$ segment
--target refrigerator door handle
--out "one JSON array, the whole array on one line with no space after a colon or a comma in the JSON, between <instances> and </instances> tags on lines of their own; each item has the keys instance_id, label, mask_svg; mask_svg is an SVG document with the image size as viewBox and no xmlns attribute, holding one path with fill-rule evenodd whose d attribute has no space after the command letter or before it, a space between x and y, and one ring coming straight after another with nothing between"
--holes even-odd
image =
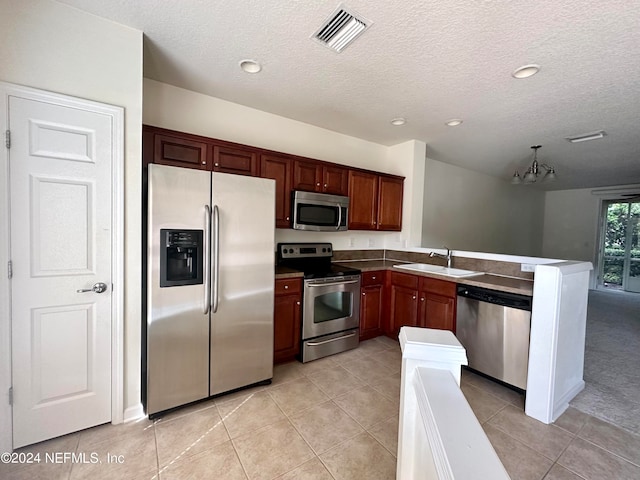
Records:
<instances>
[{"instance_id":1,"label":"refrigerator door handle","mask_svg":"<svg viewBox=\"0 0 640 480\"><path fill-rule=\"evenodd\" d=\"M216 313L218 308L219 292L219 268L220 250L220 225L219 210L217 205L213 205L213 266L212 289L213 290L212 297L213 300L212 305L212 313Z\"/></svg>"},{"instance_id":2,"label":"refrigerator door handle","mask_svg":"<svg viewBox=\"0 0 640 480\"><path fill-rule=\"evenodd\" d=\"M204 306L203 311L204 315L209 314L210 310L211 298L210 300L211 290L210 286L211 270L210 251L211 245L211 209L209 205L205 205L205 223L204 258Z\"/></svg>"}]
</instances>

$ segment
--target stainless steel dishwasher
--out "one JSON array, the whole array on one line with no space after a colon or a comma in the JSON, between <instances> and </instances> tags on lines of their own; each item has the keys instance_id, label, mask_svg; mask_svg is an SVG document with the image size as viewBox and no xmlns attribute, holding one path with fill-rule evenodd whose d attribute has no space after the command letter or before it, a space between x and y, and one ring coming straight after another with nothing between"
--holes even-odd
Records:
<instances>
[{"instance_id":1,"label":"stainless steel dishwasher","mask_svg":"<svg viewBox=\"0 0 640 480\"><path fill-rule=\"evenodd\" d=\"M469 286L459 285L457 291L457 309L456 336L466 350L470 368L526 391L529 348L532 297Z\"/></svg>"}]
</instances>

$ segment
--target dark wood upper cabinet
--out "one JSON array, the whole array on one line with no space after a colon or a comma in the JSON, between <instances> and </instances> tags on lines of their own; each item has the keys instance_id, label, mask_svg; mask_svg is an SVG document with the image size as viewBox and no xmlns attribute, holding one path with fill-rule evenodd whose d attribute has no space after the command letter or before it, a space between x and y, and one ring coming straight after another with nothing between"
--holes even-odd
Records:
<instances>
[{"instance_id":1,"label":"dark wood upper cabinet","mask_svg":"<svg viewBox=\"0 0 640 480\"><path fill-rule=\"evenodd\" d=\"M340 166L324 165L322 168L322 176L323 180L322 189L323 193L333 194L346 196L348 193L348 186L349 170Z\"/></svg>"},{"instance_id":2,"label":"dark wood upper cabinet","mask_svg":"<svg viewBox=\"0 0 640 480\"><path fill-rule=\"evenodd\" d=\"M227 173L251 176L258 176L258 154L254 151L240 149L214 145L212 147L213 167L213 171Z\"/></svg>"},{"instance_id":3,"label":"dark wood upper cabinet","mask_svg":"<svg viewBox=\"0 0 640 480\"><path fill-rule=\"evenodd\" d=\"M277 228L289 228L291 224L290 220L291 210L291 161L288 157L266 154L260 155L260 177L274 179L276 183L275 190L276 203L275 207L276 225Z\"/></svg>"},{"instance_id":4,"label":"dark wood upper cabinet","mask_svg":"<svg viewBox=\"0 0 640 480\"><path fill-rule=\"evenodd\" d=\"M402 226L402 216L403 178L381 174L377 174L353 170L349 170L349 176L348 193L350 198L349 215L349 229L358 230L373 230L400 231Z\"/></svg>"},{"instance_id":5,"label":"dark wood upper cabinet","mask_svg":"<svg viewBox=\"0 0 640 480\"><path fill-rule=\"evenodd\" d=\"M381 174L379 178L378 193L377 230L400 231L402 226L403 178L389 177Z\"/></svg>"},{"instance_id":6,"label":"dark wood upper cabinet","mask_svg":"<svg viewBox=\"0 0 640 480\"><path fill-rule=\"evenodd\" d=\"M322 171L320 166L317 162L303 161L297 159L293 161L293 189L297 190L312 191L320 191L322 178Z\"/></svg>"},{"instance_id":7,"label":"dark wood upper cabinet","mask_svg":"<svg viewBox=\"0 0 640 480\"><path fill-rule=\"evenodd\" d=\"M276 228L291 228L291 190L299 190L349 196L350 200L348 229L357 230L377 230L400 231L402 226L403 177L377 173L313 159L275 152L254 147L147 125L143 125L143 167L151 163L234 174L271 178L276 181Z\"/></svg>"},{"instance_id":8,"label":"dark wood upper cabinet","mask_svg":"<svg viewBox=\"0 0 640 480\"><path fill-rule=\"evenodd\" d=\"M295 159L293 163L293 189L340 195L347 195L348 191L348 169L338 165L326 164L320 162Z\"/></svg>"},{"instance_id":9,"label":"dark wood upper cabinet","mask_svg":"<svg viewBox=\"0 0 640 480\"><path fill-rule=\"evenodd\" d=\"M159 164L173 166L207 170L210 169L210 163L207 157L207 144L205 143L185 138L159 134L154 134L153 162Z\"/></svg>"},{"instance_id":10,"label":"dark wood upper cabinet","mask_svg":"<svg viewBox=\"0 0 640 480\"><path fill-rule=\"evenodd\" d=\"M348 228L355 230L375 230L377 221L378 180L378 175L354 170L349 170L348 194L350 199Z\"/></svg>"}]
</instances>

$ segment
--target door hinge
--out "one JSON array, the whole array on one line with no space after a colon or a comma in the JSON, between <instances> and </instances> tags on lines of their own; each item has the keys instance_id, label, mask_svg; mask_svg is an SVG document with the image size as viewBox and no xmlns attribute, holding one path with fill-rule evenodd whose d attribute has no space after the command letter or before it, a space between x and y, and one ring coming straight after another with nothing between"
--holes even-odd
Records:
<instances>
[{"instance_id":1,"label":"door hinge","mask_svg":"<svg viewBox=\"0 0 640 480\"><path fill-rule=\"evenodd\" d=\"M11 147L11 134L10 130L6 130L5 135L5 144L7 149L10 149Z\"/></svg>"},{"instance_id":2,"label":"door hinge","mask_svg":"<svg viewBox=\"0 0 640 480\"><path fill-rule=\"evenodd\" d=\"M9 405L13 406L13 387L10 387L9 390L8 395L9 401Z\"/></svg>"},{"instance_id":3,"label":"door hinge","mask_svg":"<svg viewBox=\"0 0 640 480\"><path fill-rule=\"evenodd\" d=\"M12 266L12 262L10 259L8 262L8 279L12 279L13 271Z\"/></svg>"}]
</instances>

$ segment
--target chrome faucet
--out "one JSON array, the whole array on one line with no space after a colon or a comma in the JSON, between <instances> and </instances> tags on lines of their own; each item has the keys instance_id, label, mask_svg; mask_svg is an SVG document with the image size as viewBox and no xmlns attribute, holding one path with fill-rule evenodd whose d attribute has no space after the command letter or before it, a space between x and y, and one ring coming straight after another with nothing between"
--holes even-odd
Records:
<instances>
[{"instance_id":1,"label":"chrome faucet","mask_svg":"<svg viewBox=\"0 0 640 480\"><path fill-rule=\"evenodd\" d=\"M447 252L446 255L439 254L434 252L430 252L429 257L431 258L436 257L444 259L448 260L447 261L447 268L451 268L451 251L448 247L444 246Z\"/></svg>"}]
</instances>

